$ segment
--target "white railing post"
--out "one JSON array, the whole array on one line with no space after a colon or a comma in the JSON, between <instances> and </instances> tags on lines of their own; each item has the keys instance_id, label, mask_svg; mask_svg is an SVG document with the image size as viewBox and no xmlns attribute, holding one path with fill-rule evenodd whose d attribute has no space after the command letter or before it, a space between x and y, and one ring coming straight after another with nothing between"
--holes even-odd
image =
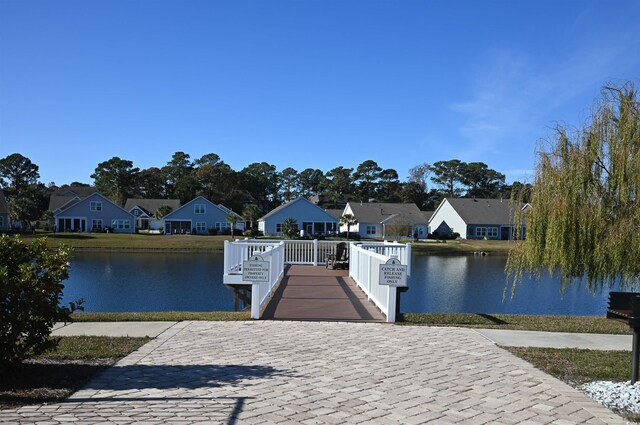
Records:
<instances>
[{"instance_id":1,"label":"white railing post","mask_svg":"<svg viewBox=\"0 0 640 425\"><path fill-rule=\"evenodd\" d=\"M396 321L396 307L397 287L387 286L388 293L387 296L387 322L392 323Z\"/></svg>"},{"instance_id":2,"label":"white railing post","mask_svg":"<svg viewBox=\"0 0 640 425\"><path fill-rule=\"evenodd\" d=\"M260 283L252 283L251 298L251 318L256 320L260 318Z\"/></svg>"},{"instance_id":3,"label":"white railing post","mask_svg":"<svg viewBox=\"0 0 640 425\"><path fill-rule=\"evenodd\" d=\"M315 239L313 241L313 265L316 266L318 265L318 241L319 240Z\"/></svg>"},{"instance_id":4,"label":"white railing post","mask_svg":"<svg viewBox=\"0 0 640 425\"><path fill-rule=\"evenodd\" d=\"M223 262L224 266L224 273L227 273L232 267L230 259L231 255L232 257L232 252L230 246L229 240L225 240L224 243L224 258Z\"/></svg>"}]
</instances>

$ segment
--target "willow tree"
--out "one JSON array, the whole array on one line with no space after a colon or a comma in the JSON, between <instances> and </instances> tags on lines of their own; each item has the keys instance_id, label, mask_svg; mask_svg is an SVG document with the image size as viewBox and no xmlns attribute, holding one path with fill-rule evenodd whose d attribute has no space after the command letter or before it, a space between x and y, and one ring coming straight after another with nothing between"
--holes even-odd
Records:
<instances>
[{"instance_id":1,"label":"willow tree","mask_svg":"<svg viewBox=\"0 0 640 425\"><path fill-rule=\"evenodd\" d=\"M522 220L526 219L526 238L511 250L507 264L507 274L513 290L526 272L538 276L544 270L560 273L563 288L568 284L584 278L588 288L593 291L619 283L623 289L640 288L640 104L637 90L631 82L619 87L604 87L600 98L596 102L589 121L581 128L571 130L563 126L556 128L554 140L537 152L537 161L531 202L532 208L524 215L519 212L515 214L515 229L521 229Z\"/></svg>"}]
</instances>

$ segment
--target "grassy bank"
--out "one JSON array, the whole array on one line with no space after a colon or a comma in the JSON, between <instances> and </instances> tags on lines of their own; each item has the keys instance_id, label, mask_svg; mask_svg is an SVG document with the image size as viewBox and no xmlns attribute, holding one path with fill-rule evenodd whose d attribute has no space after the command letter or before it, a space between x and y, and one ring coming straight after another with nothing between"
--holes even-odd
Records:
<instances>
[{"instance_id":1,"label":"grassy bank","mask_svg":"<svg viewBox=\"0 0 640 425\"><path fill-rule=\"evenodd\" d=\"M232 236L184 235L134 234L80 233L58 233L38 231L35 235L22 235L23 240L29 240L35 237L47 237L49 247L56 247L63 243L74 248L90 250L152 250L169 251L174 250L189 251L193 250L208 251L223 250L224 240L232 240ZM491 254L506 254L514 242L507 241L461 240L438 241L430 240L421 242L412 242L412 250L417 253L444 254L470 254L481 251Z\"/></svg>"},{"instance_id":2,"label":"grassy bank","mask_svg":"<svg viewBox=\"0 0 640 425\"><path fill-rule=\"evenodd\" d=\"M630 334L629 327L621 323L597 316L550 316L495 314L443 313L402 313L397 324L405 325L452 326L461 327L520 330L579 333Z\"/></svg>"},{"instance_id":3,"label":"grassy bank","mask_svg":"<svg viewBox=\"0 0 640 425\"><path fill-rule=\"evenodd\" d=\"M629 334L628 326L602 317L594 316L541 316L527 315L448 313L404 313L399 316L397 325L453 326L460 327L523 330L580 333ZM246 312L143 312L121 313L73 313L72 318L78 322L110 322L133 321L177 321L192 320L215 321L233 321L250 320L250 313Z\"/></svg>"},{"instance_id":4,"label":"grassy bank","mask_svg":"<svg viewBox=\"0 0 640 425\"><path fill-rule=\"evenodd\" d=\"M73 320L77 322L116 322L139 321L183 321L190 320L213 321L237 321L250 320L250 312L244 312L141 312L119 313L76 313L72 314Z\"/></svg>"},{"instance_id":5,"label":"grassy bank","mask_svg":"<svg viewBox=\"0 0 640 425\"><path fill-rule=\"evenodd\" d=\"M21 236L25 242L35 237L47 237L48 246L53 248L63 244L70 246L76 249L91 250L148 250L171 251L219 251L223 250L225 240L232 240L231 236L185 235L134 234L94 233L65 233L39 232L35 235L25 235Z\"/></svg>"},{"instance_id":6,"label":"grassy bank","mask_svg":"<svg viewBox=\"0 0 640 425\"><path fill-rule=\"evenodd\" d=\"M509 250L515 242L511 241L472 240L449 240L445 241L430 240L422 242L412 242L412 252L435 254L470 254L481 251L490 254L507 254Z\"/></svg>"},{"instance_id":7,"label":"grassy bank","mask_svg":"<svg viewBox=\"0 0 640 425\"><path fill-rule=\"evenodd\" d=\"M62 401L98 374L117 362L121 358L134 351L150 340L149 338L118 338L81 336L83 337L65 337L61 339L58 348L53 351L28 359L12 371L11 375L1 377L0 382L0 409L14 408L22 405L39 404Z\"/></svg>"}]
</instances>

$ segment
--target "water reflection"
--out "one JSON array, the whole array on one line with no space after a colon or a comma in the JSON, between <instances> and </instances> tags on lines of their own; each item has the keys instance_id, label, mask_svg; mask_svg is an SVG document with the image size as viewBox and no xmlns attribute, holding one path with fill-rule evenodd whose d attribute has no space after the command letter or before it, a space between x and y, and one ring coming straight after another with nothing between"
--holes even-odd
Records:
<instances>
[{"instance_id":1,"label":"water reflection","mask_svg":"<svg viewBox=\"0 0 640 425\"><path fill-rule=\"evenodd\" d=\"M233 293L222 285L223 253L76 253L71 262L72 270L64 294L64 303L84 297L86 311L219 311L231 311L233 307ZM594 295L588 292L583 285L569 286L563 294L559 279L544 275L540 280L526 279L518 286L515 297L511 300L509 290L503 302L506 256L442 256L413 254L410 290L401 297L401 311L406 312L447 312L584 315L605 315L609 289Z\"/></svg>"},{"instance_id":2,"label":"water reflection","mask_svg":"<svg viewBox=\"0 0 640 425\"><path fill-rule=\"evenodd\" d=\"M85 298L85 311L99 312L148 311L228 311L233 309L233 294L222 285L222 255L218 253L173 253L169 254L147 253L76 253L71 261L72 269L65 289L63 302L67 303L79 298Z\"/></svg>"},{"instance_id":3,"label":"water reflection","mask_svg":"<svg viewBox=\"0 0 640 425\"><path fill-rule=\"evenodd\" d=\"M506 288L506 295L504 299L506 279L504 272L506 256L442 256L414 255L412 263L413 267L409 292L402 299L401 308L402 312L454 312L479 313L548 314L577 315L605 315L609 289L595 294L591 293L580 284L568 286L563 293L559 279L544 273L539 280L525 277L516 289L515 295L512 299L510 288Z\"/></svg>"}]
</instances>

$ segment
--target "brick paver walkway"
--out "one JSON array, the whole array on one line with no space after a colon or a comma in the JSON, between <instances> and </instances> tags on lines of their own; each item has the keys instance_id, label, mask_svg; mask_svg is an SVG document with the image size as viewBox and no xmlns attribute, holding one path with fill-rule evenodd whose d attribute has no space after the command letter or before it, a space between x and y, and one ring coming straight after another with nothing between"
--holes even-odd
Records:
<instances>
[{"instance_id":1,"label":"brick paver walkway","mask_svg":"<svg viewBox=\"0 0 640 425\"><path fill-rule=\"evenodd\" d=\"M123 360L64 403L23 408L12 411L0 411L0 423L78 424L117 423L311 424L419 424L616 424L624 421L586 396L492 344L471 329L415 327L368 323L254 321L250 322L181 322Z\"/></svg>"}]
</instances>

